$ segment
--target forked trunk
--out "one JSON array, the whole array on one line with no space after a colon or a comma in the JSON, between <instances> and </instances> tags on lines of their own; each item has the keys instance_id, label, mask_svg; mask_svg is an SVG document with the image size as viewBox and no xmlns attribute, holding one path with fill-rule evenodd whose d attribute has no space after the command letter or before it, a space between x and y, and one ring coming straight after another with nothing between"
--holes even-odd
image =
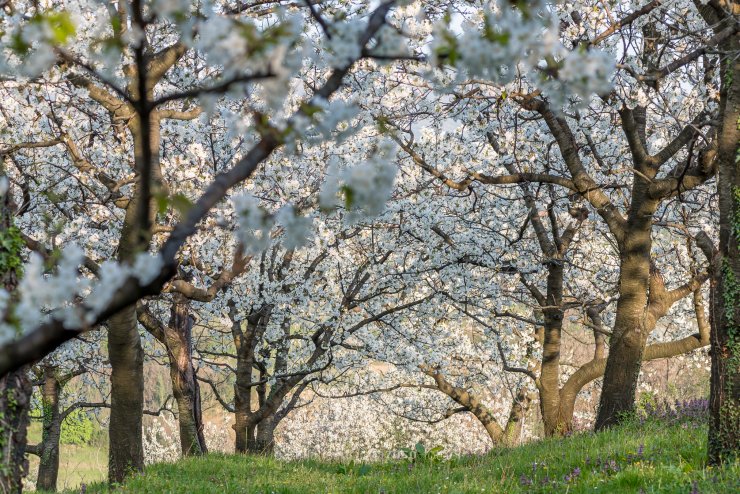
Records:
<instances>
[{"instance_id":1,"label":"forked trunk","mask_svg":"<svg viewBox=\"0 0 740 494\"><path fill-rule=\"evenodd\" d=\"M626 233L620 249L619 299L617 304L615 323L605 370L599 408L595 426L596 430L601 430L616 424L623 418L634 411L635 396L643 355L649 332L653 328L646 328L651 264L651 236L653 216L657 207L657 201L650 199L647 192L649 183L643 177L635 176ZM637 163L636 168L641 168L650 173L648 169Z\"/></svg>"}]
</instances>

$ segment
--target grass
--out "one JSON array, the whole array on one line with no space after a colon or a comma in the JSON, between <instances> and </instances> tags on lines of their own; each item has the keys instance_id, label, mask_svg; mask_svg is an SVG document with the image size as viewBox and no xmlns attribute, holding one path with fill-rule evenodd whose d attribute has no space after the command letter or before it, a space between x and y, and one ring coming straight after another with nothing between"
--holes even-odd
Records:
<instances>
[{"instance_id":1,"label":"grass","mask_svg":"<svg viewBox=\"0 0 740 494\"><path fill-rule=\"evenodd\" d=\"M422 462L403 460L374 464L303 461L289 462L263 457L213 454L202 458L185 459L173 464L151 465L143 474L133 477L114 491L102 483L87 486L87 493L242 493L518 493L557 492L573 493L719 493L740 492L740 466L736 463L721 469L705 468L706 427L697 422L667 423L663 421L651 421L640 424L636 422L599 434L585 433L562 439L549 439L512 449L497 449L484 456L442 460L433 457Z\"/></svg>"}]
</instances>

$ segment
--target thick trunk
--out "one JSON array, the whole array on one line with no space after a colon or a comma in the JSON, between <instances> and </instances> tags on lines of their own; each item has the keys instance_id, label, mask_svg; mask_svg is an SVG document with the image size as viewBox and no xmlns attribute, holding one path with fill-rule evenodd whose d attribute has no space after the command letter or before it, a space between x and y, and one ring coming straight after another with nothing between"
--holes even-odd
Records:
<instances>
[{"instance_id":1,"label":"thick trunk","mask_svg":"<svg viewBox=\"0 0 740 494\"><path fill-rule=\"evenodd\" d=\"M23 367L0 378L0 445L2 456L2 465L0 465L0 493L5 494L21 493L22 489L22 481L28 471L28 462L25 457L29 419L30 401L32 389L28 374L28 366Z\"/></svg>"},{"instance_id":2,"label":"thick trunk","mask_svg":"<svg viewBox=\"0 0 740 494\"><path fill-rule=\"evenodd\" d=\"M546 436L552 436L561 433L558 417L560 398L559 394L560 378L560 369L559 364L563 315L562 306L562 289L563 273L562 262L552 260L548 271L546 306L543 310L544 320L544 338L539 387L540 397L540 404Z\"/></svg>"},{"instance_id":3,"label":"thick trunk","mask_svg":"<svg viewBox=\"0 0 740 494\"><path fill-rule=\"evenodd\" d=\"M258 454L264 454L268 455L272 453L272 447L275 417L275 413L269 410L274 407L276 401L282 401L281 397L269 396L270 403L268 403L267 388L266 384L261 384L257 386L258 407L257 411L250 414L247 429L247 448L249 453ZM257 378L261 381L265 375L261 371Z\"/></svg>"},{"instance_id":4,"label":"thick trunk","mask_svg":"<svg viewBox=\"0 0 740 494\"><path fill-rule=\"evenodd\" d=\"M40 461L36 487L40 490L56 492L59 467L59 448L62 418L59 407L59 398L61 386L52 369L46 368L44 372L44 382L41 389L42 397L43 424L42 439L40 447Z\"/></svg>"},{"instance_id":5,"label":"thick trunk","mask_svg":"<svg viewBox=\"0 0 740 494\"><path fill-rule=\"evenodd\" d=\"M711 415L708 442L708 459L710 464L717 464L737 458L740 451L740 137L740 61L737 57L722 62L721 79L723 83L721 94L722 124L719 136L718 161L719 178L718 185L720 216L720 263L715 275L712 302L711 373L710 410ZM740 48L740 34L736 34L727 42L726 53L736 53Z\"/></svg>"},{"instance_id":6,"label":"thick trunk","mask_svg":"<svg viewBox=\"0 0 740 494\"><path fill-rule=\"evenodd\" d=\"M199 421L195 417L196 410L194 400L192 396L182 390L174 391L175 398L178 408L179 436L180 436L181 450L183 456L195 456L200 455L206 452L201 442L201 437Z\"/></svg>"},{"instance_id":7,"label":"thick trunk","mask_svg":"<svg viewBox=\"0 0 740 494\"><path fill-rule=\"evenodd\" d=\"M192 333L193 319L189 312L189 307L186 301L178 298L173 303L169 325L165 329L165 343L168 353L173 393L178 406L178 417L182 456L199 455L205 453L207 449L203 437L203 427L199 391L192 362Z\"/></svg>"},{"instance_id":8,"label":"thick trunk","mask_svg":"<svg viewBox=\"0 0 740 494\"><path fill-rule=\"evenodd\" d=\"M108 351L112 370L111 379L111 411L109 429L109 471L109 482L120 484L129 473L143 470L144 462L142 435L142 424L144 397L143 352L139 335L135 307L130 306L109 319Z\"/></svg>"},{"instance_id":9,"label":"thick trunk","mask_svg":"<svg viewBox=\"0 0 740 494\"><path fill-rule=\"evenodd\" d=\"M233 427L235 431L235 452L240 453L246 453L248 450L247 431L248 421L248 415L243 411L242 407L237 407L235 402L235 422Z\"/></svg>"},{"instance_id":10,"label":"thick trunk","mask_svg":"<svg viewBox=\"0 0 740 494\"><path fill-rule=\"evenodd\" d=\"M237 363L236 380L234 384L234 408L235 422L233 427L235 431L235 451L238 453L246 453L248 450L248 434L249 418L251 414L251 388L252 364L250 359L245 359L238 356Z\"/></svg>"},{"instance_id":11,"label":"thick trunk","mask_svg":"<svg viewBox=\"0 0 740 494\"><path fill-rule=\"evenodd\" d=\"M250 453L254 453L257 451L256 440L256 436L257 424L252 420L248 420L246 428L246 438L247 446L245 452Z\"/></svg>"},{"instance_id":12,"label":"thick trunk","mask_svg":"<svg viewBox=\"0 0 740 494\"><path fill-rule=\"evenodd\" d=\"M274 416L269 416L258 423L255 441L256 452L260 454L271 455L274 451L274 433L276 425Z\"/></svg>"},{"instance_id":13,"label":"thick trunk","mask_svg":"<svg viewBox=\"0 0 740 494\"><path fill-rule=\"evenodd\" d=\"M610 350L604 374L604 381L596 424L596 431L615 425L633 411L637 384L641 368L642 356L647 336L638 328L627 330L618 340L611 339L614 343Z\"/></svg>"},{"instance_id":14,"label":"thick trunk","mask_svg":"<svg viewBox=\"0 0 740 494\"><path fill-rule=\"evenodd\" d=\"M121 483L129 473L143 470L144 462L142 429L144 402L143 391L144 387L143 352L139 333L135 306L129 306L109 319L108 351L112 369L111 380L111 410L109 430L109 444L118 446L109 448L109 483ZM121 262L132 262L138 252L146 250L149 246L150 232L142 218L142 190L147 190L139 174L139 179L126 211L121 231L117 258ZM135 117L129 124L134 146L134 159L137 172L149 167L152 175L145 178L157 184L162 184L159 162L159 120L153 117L146 136ZM148 207L149 224L155 219L156 207ZM145 153L147 139L149 148Z\"/></svg>"},{"instance_id":15,"label":"thick trunk","mask_svg":"<svg viewBox=\"0 0 740 494\"><path fill-rule=\"evenodd\" d=\"M254 442L254 436L256 423L252 423L252 384L255 361L254 348L259 336L264 329L269 318L269 310L253 310L246 319L246 327L242 331L242 324L236 318L236 308L232 303L229 308L232 325L232 332L237 356L236 373L234 387L234 408L235 422L233 426L235 433L235 452L240 453L245 453L249 451L249 445Z\"/></svg>"},{"instance_id":16,"label":"thick trunk","mask_svg":"<svg viewBox=\"0 0 740 494\"><path fill-rule=\"evenodd\" d=\"M634 410L635 395L644 351L650 328L646 328L646 318L648 311L648 290L650 279L652 218L658 203L649 199L647 193L649 183L643 178L636 175L632 191L632 199L627 225L627 230L621 247L620 260L619 295L616 312L615 324L610 344L596 424L596 429L600 430L616 424L626 415ZM635 167L645 169L644 175L651 172L637 163Z\"/></svg>"}]
</instances>

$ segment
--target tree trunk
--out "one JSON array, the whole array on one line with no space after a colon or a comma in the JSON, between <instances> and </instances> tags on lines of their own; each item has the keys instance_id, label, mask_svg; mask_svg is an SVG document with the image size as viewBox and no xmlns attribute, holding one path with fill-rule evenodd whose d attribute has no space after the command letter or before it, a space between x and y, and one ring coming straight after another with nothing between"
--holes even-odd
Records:
<instances>
[{"instance_id":1,"label":"tree trunk","mask_svg":"<svg viewBox=\"0 0 740 494\"><path fill-rule=\"evenodd\" d=\"M109 483L121 483L127 474L143 470L144 464L142 424L143 420L144 396L143 352L139 333L135 304L124 309L109 319L108 351L112 369L111 380L111 410L109 430L109 444L118 446L109 448ZM151 232L146 229L141 217L142 199L142 184L140 175L126 211L122 227L118 249L118 262L132 262L137 254L149 247ZM159 161L160 136L158 119L152 115L148 135L144 135L138 117L130 119L129 127L133 140L135 166L137 171L144 169L147 158L144 144L148 141L149 150L148 163L152 176L146 178L161 187L164 194ZM155 218L156 209L153 204L148 208L150 224Z\"/></svg>"},{"instance_id":2,"label":"tree trunk","mask_svg":"<svg viewBox=\"0 0 740 494\"><path fill-rule=\"evenodd\" d=\"M52 369L47 367L44 371L44 381L41 389L42 399L43 423L42 439L39 452L40 460L36 489L41 490L55 492L57 488L57 483L59 467L59 449L62 418L60 413L59 398L61 386Z\"/></svg>"},{"instance_id":3,"label":"tree trunk","mask_svg":"<svg viewBox=\"0 0 740 494\"><path fill-rule=\"evenodd\" d=\"M23 367L0 378L0 446L2 450L2 463L0 467L0 492L4 494L20 493L22 489L22 482L28 471L28 462L25 456L27 440L27 431L29 420L30 400L32 389L28 375L28 366Z\"/></svg>"},{"instance_id":4,"label":"tree trunk","mask_svg":"<svg viewBox=\"0 0 740 494\"><path fill-rule=\"evenodd\" d=\"M274 433L276 425L275 417L271 415L262 420L258 425L255 441L255 452L259 454L268 455L272 455L274 450Z\"/></svg>"},{"instance_id":5,"label":"tree trunk","mask_svg":"<svg viewBox=\"0 0 740 494\"><path fill-rule=\"evenodd\" d=\"M144 462L142 435L142 427L144 396L143 352L137 326L136 309L132 306L124 309L109 320L108 350L112 370L111 379L111 411L109 429L109 483L121 483L129 473L143 470Z\"/></svg>"},{"instance_id":6,"label":"tree trunk","mask_svg":"<svg viewBox=\"0 0 740 494\"><path fill-rule=\"evenodd\" d=\"M250 450L250 444L254 443L254 438L256 423L252 423L252 384L255 359L254 348L262 330L263 332L269 318L269 309L263 308L252 311L246 319L246 326L243 331L241 322L236 319L236 309L233 303L229 304L229 312L232 323L232 335L236 349L237 361L234 388L234 408L235 422L233 426L235 433L235 452L244 454Z\"/></svg>"},{"instance_id":7,"label":"tree trunk","mask_svg":"<svg viewBox=\"0 0 740 494\"><path fill-rule=\"evenodd\" d=\"M241 335L235 339L237 346L237 362L236 377L234 385L234 408L235 422L233 427L235 431L235 451L238 453L244 453L248 452L248 428L250 424L249 418L251 414L251 389L250 385L252 380L252 359L248 357L252 352L241 346L248 343L244 341L245 337Z\"/></svg>"},{"instance_id":8,"label":"tree trunk","mask_svg":"<svg viewBox=\"0 0 740 494\"><path fill-rule=\"evenodd\" d=\"M165 343L168 353L173 393L178 407L178 417L182 456L198 455L208 452L203 437L203 427L199 391L192 362L192 328L194 321L189 312L189 305L183 297L176 296L172 306L169 325L165 330Z\"/></svg>"},{"instance_id":9,"label":"tree trunk","mask_svg":"<svg viewBox=\"0 0 740 494\"><path fill-rule=\"evenodd\" d=\"M719 136L718 161L718 186L720 217L719 267L714 274L715 291L712 298L711 375L710 408L710 422L708 442L708 460L710 464L717 464L737 458L740 450L740 133L740 60L735 56L722 61L721 79L722 83L721 96L722 123ZM728 54L737 54L740 49L740 34L735 33L722 48Z\"/></svg>"},{"instance_id":10,"label":"tree trunk","mask_svg":"<svg viewBox=\"0 0 740 494\"><path fill-rule=\"evenodd\" d=\"M524 422L531 402L531 398L524 385L518 392L512 404L510 414L504 430L503 441L507 446L514 446L519 444L521 439Z\"/></svg>"},{"instance_id":11,"label":"tree trunk","mask_svg":"<svg viewBox=\"0 0 740 494\"><path fill-rule=\"evenodd\" d=\"M235 422L233 427L235 431L235 452L240 453L245 453L248 451L247 430L248 423L247 414L243 411L242 407L238 407L235 402Z\"/></svg>"},{"instance_id":12,"label":"tree trunk","mask_svg":"<svg viewBox=\"0 0 740 494\"><path fill-rule=\"evenodd\" d=\"M251 387L250 387L252 372L252 362L242 357L237 347L237 364L236 379L234 385L234 408L235 422L233 427L235 431L235 451L238 453L246 453L248 450L248 437L247 428L249 425L249 417L251 414Z\"/></svg>"},{"instance_id":13,"label":"tree trunk","mask_svg":"<svg viewBox=\"0 0 740 494\"><path fill-rule=\"evenodd\" d=\"M250 453L257 453L256 437L257 425L253 420L248 420L246 428L246 444L247 444L245 452Z\"/></svg>"},{"instance_id":14,"label":"tree trunk","mask_svg":"<svg viewBox=\"0 0 740 494\"><path fill-rule=\"evenodd\" d=\"M563 272L562 262L552 259L548 268L546 307L543 311L544 321L544 336L539 388L540 404L544 424L545 436L552 436L563 432L559 421L560 383L560 373L559 364L563 315L562 306L562 294Z\"/></svg>"},{"instance_id":15,"label":"tree trunk","mask_svg":"<svg viewBox=\"0 0 740 494\"><path fill-rule=\"evenodd\" d=\"M601 430L617 424L634 410L634 405L637 383L641 368L642 356L647 336L640 330L636 328L631 330L627 330L616 340L611 340L615 343L611 348L607 359L598 414L595 426L595 430Z\"/></svg>"},{"instance_id":16,"label":"tree trunk","mask_svg":"<svg viewBox=\"0 0 740 494\"><path fill-rule=\"evenodd\" d=\"M108 478L110 483L121 483L128 474L143 470L144 462L142 421L143 423L144 394L143 351L139 333L135 306L128 306L110 318L108 325L108 352L111 365L111 410L109 426L109 444L116 447L109 447L109 465ZM118 257L119 263L133 260L137 250L138 227L136 226L137 216L138 192L135 191L127 208L121 233Z\"/></svg>"},{"instance_id":17,"label":"tree trunk","mask_svg":"<svg viewBox=\"0 0 740 494\"><path fill-rule=\"evenodd\" d=\"M657 202L648 198L647 191L649 184L645 178L635 175L626 232L620 254L619 299L617 304L616 317L608 355L598 413L595 426L596 430L601 430L616 424L626 415L634 410L635 395L644 351L649 332L645 326L648 307L648 289L650 280L651 258L651 232L653 215L657 206ZM651 171L637 162L634 167L645 171L644 175L649 179Z\"/></svg>"},{"instance_id":18,"label":"tree trunk","mask_svg":"<svg viewBox=\"0 0 740 494\"><path fill-rule=\"evenodd\" d=\"M22 482L28 470L28 462L25 455L32 388L28 374L30 366L24 366L0 378L0 460L0 494L18 493L22 492ZM0 253L5 259L19 261L21 245L18 229L14 226L10 209L10 190L0 198L0 239ZM12 294L17 288L19 269L8 266L4 272L0 272L0 282L5 290ZM0 162L0 177L5 177L2 160ZM0 317L5 318L7 314L0 314Z\"/></svg>"}]
</instances>

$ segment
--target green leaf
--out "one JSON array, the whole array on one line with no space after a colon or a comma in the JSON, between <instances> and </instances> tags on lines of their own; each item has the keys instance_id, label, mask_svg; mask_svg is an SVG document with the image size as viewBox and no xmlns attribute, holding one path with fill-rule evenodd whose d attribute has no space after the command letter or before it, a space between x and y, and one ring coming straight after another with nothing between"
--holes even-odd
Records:
<instances>
[{"instance_id":1,"label":"green leaf","mask_svg":"<svg viewBox=\"0 0 740 494\"><path fill-rule=\"evenodd\" d=\"M355 195L353 189L345 185L340 188L342 193L344 193L345 199L345 205L346 209L351 210L354 203Z\"/></svg>"},{"instance_id":2,"label":"green leaf","mask_svg":"<svg viewBox=\"0 0 740 494\"><path fill-rule=\"evenodd\" d=\"M170 202L175 209L182 215L185 215L193 206L192 202L184 195L179 193L174 195L170 198Z\"/></svg>"},{"instance_id":3,"label":"green leaf","mask_svg":"<svg viewBox=\"0 0 740 494\"><path fill-rule=\"evenodd\" d=\"M169 197L163 194L155 194L154 198L156 203L157 207L158 214L162 215L166 213L170 203Z\"/></svg>"},{"instance_id":4,"label":"green leaf","mask_svg":"<svg viewBox=\"0 0 740 494\"><path fill-rule=\"evenodd\" d=\"M67 40L75 35L76 29L68 12L63 11L61 12L48 12L41 15L52 28L53 38L54 41L59 44L63 44L67 42Z\"/></svg>"}]
</instances>

